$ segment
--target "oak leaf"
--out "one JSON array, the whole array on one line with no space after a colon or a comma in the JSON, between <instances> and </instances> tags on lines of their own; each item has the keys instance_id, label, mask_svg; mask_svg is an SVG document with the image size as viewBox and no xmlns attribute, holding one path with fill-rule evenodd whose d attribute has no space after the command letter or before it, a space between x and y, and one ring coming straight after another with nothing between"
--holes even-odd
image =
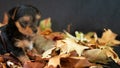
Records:
<instances>
[{"instance_id":1,"label":"oak leaf","mask_svg":"<svg viewBox=\"0 0 120 68\"><path fill-rule=\"evenodd\" d=\"M116 38L117 34L113 33L110 29L106 30L105 28L105 31L102 35L102 37L98 39L99 43L101 43L105 45L112 46L119 44L120 44L120 41L116 40Z\"/></svg>"},{"instance_id":2,"label":"oak leaf","mask_svg":"<svg viewBox=\"0 0 120 68\"><path fill-rule=\"evenodd\" d=\"M85 49L89 49L89 47L81 45L76 43L75 40L69 38L65 38L67 39L57 41L56 46L57 47L61 49L61 54L70 53L70 52L75 50L80 57L82 53Z\"/></svg>"}]
</instances>

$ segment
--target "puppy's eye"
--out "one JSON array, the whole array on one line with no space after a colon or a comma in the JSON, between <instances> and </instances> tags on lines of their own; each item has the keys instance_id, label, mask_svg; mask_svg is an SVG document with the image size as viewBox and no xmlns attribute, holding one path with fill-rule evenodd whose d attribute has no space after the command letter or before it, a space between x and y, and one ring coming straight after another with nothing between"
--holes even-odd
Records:
<instances>
[{"instance_id":1,"label":"puppy's eye","mask_svg":"<svg viewBox=\"0 0 120 68\"><path fill-rule=\"evenodd\" d=\"M28 24L28 22L23 21L25 22L20 22L20 24L24 29Z\"/></svg>"}]
</instances>

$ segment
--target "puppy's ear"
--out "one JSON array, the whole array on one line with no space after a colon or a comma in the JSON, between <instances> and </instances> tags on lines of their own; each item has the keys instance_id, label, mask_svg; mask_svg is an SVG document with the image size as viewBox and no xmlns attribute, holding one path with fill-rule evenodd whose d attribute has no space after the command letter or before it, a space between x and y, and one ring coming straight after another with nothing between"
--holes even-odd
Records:
<instances>
[{"instance_id":1,"label":"puppy's ear","mask_svg":"<svg viewBox=\"0 0 120 68\"><path fill-rule=\"evenodd\" d=\"M4 14L3 22L1 23L6 24L8 23L8 15L9 14L5 13Z\"/></svg>"},{"instance_id":2,"label":"puppy's ear","mask_svg":"<svg viewBox=\"0 0 120 68\"><path fill-rule=\"evenodd\" d=\"M14 21L15 16L17 12L17 9L19 8L15 8L11 17Z\"/></svg>"},{"instance_id":3,"label":"puppy's ear","mask_svg":"<svg viewBox=\"0 0 120 68\"><path fill-rule=\"evenodd\" d=\"M20 7L15 7L11 9L8 13L9 18L13 20L14 20L17 12L19 8Z\"/></svg>"},{"instance_id":4,"label":"puppy's ear","mask_svg":"<svg viewBox=\"0 0 120 68\"><path fill-rule=\"evenodd\" d=\"M15 23L15 24L19 31L20 32L25 35L30 36L32 36L34 33L30 27L26 26L26 28L23 28L18 21Z\"/></svg>"},{"instance_id":5,"label":"puppy's ear","mask_svg":"<svg viewBox=\"0 0 120 68\"><path fill-rule=\"evenodd\" d=\"M0 27L5 25L8 24L8 14L6 13L4 13L4 17L2 22L0 23Z\"/></svg>"}]
</instances>

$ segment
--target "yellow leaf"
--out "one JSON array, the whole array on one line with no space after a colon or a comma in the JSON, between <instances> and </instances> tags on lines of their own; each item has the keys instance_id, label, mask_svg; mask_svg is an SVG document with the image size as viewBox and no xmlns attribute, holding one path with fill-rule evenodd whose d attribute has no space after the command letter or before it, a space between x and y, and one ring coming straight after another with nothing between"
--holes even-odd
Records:
<instances>
[{"instance_id":1,"label":"yellow leaf","mask_svg":"<svg viewBox=\"0 0 120 68\"><path fill-rule=\"evenodd\" d=\"M41 21L40 24L40 28L41 30L45 30L49 28L51 29L51 24L52 26L51 22L51 18L49 18L51 17L47 18Z\"/></svg>"},{"instance_id":2,"label":"yellow leaf","mask_svg":"<svg viewBox=\"0 0 120 68\"><path fill-rule=\"evenodd\" d=\"M85 38L88 40L90 40L88 41L92 43L93 40L95 44L95 42L96 42L98 38L96 33L94 32L90 32L86 34L85 33Z\"/></svg>"}]
</instances>

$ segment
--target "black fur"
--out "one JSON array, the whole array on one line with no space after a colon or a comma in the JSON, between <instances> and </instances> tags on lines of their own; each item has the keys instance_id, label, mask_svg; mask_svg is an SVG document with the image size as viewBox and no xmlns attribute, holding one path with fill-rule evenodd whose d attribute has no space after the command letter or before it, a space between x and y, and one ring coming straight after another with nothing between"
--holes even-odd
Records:
<instances>
[{"instance_id":1,"label":"black fur","mask_svg":"<svg viewBox=\"0 0 120 68\"><path fill-rule=\"evenodd\" d=\"M38 26L40 19L36 19L36 18L35 14L36 15L42 16L41 15L38 9L32 6L28 5L20 5L22 6L18 6L13 8L8 12L9 20L8 24L0 28L1 30L1 37L2 37L0 41L1 42L0 45L0 54L3 54L7 52L12 53L16 56L24 55L25 54L23 50L21 49L23 48L16 47L14 43L16 42L15 39L19 39L21 40L23 39L30 40L31 38L21 33L18 29L15 24L17 20L18 22L19 20L19 22L24 29L26 25L27 26L29 24L24 24L25 21L24 20L20 21L20 20L23 16L27 15L31 17L31 20L29 22L30 27L35 34L37 32L37 28L36 27Z\"/></svg>"}]
</instances>

